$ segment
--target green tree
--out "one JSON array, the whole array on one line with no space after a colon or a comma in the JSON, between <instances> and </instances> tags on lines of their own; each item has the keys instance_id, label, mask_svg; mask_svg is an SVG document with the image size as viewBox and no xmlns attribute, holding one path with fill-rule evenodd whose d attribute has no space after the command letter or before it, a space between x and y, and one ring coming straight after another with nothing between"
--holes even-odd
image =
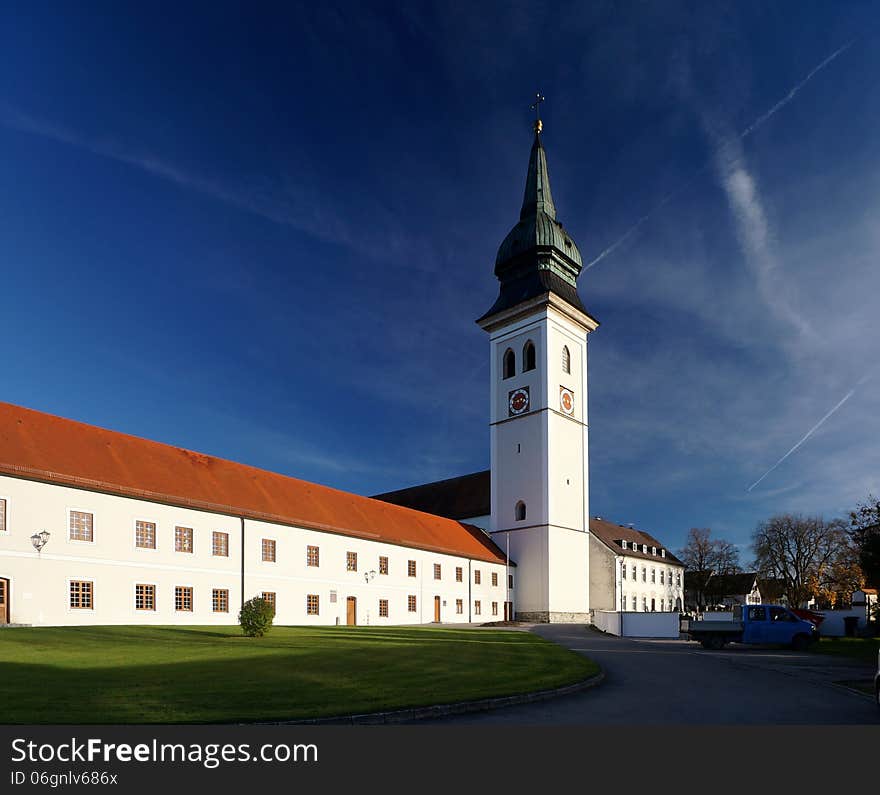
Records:
<instances>
[{"instance_id":1,"label":"green tree","mask_svg":"<svg viewBox=\"0 0 880 795\"><path fill-rule=\"evenodd\" d=\"M850 513L850 523L852 538L858 550L859 562L867 583L874 587L880 586L880 499L869 494L867 500Z\"/></svg>"}]
</instances>

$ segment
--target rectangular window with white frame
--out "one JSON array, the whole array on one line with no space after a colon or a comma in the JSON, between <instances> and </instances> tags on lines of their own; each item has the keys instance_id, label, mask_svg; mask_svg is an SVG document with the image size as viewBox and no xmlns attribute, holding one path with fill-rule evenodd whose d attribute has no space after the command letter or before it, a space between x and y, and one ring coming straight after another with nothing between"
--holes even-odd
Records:
<instances>
[{"instance_id":1,"label":"rectangular window with white frame","mask_svg":"<svg viewBox=\"0 0 880 795\"><path fill-rule=\"evenodd\" d=\"M69 510L69 540L90 543L94 542L94 513L75 510Z\"/></svg>"},{"instance_id":2,"label":"rectangular window with white frame","mask_svg":"<svg viewBox=\"0 0 880 795\"><path fill-rule=\"evenodd\" d=\"M262 562L276 562L276 541L272 539L263 538L261 546L262 552Z\"/></svg>"},{"instance_id":3,"label":"rectangular window with white frame","mask_svg":"<svg viewBox=\"0 0 880 795\"><path fill-rule=\"evenodd\" d=\"M8 514L8 499L4 497L0 497L0 534L4 534L8 533L7 512Z\"/></svg>"},{"instance_id":4,"label":"rectangular window with white frame","mask_svg":"<svg viewBox=\"0 0 880 795\"><path fill-rule=\"evenodd\" d=\"M156 549L156 523L144 520L136 520L135 525L135 540L137 548L150 549Z\"/></svg>"},{"instance_id":5,"label":"rectangular window with white frame","mask_svg":"<svg viewBox=\"0 0 880 795\"><path fill-rule=\"evenodd\" d=\"M155 611L156 601L155 584L135 584L135 609L139 611Z\"/></svg>"},{"instance_id":6,"label":"rectangular window with white frame","mask_svg":"<svg viewBox=\"0 0 880 795\"><path fill-rule=\"evenodd\" d=\"M212 589L212 604L213 612L229 612L229 591L226 589Z\"/></svg>"},{"instance_id":7,"label":"rectangular window with white frame","mask_svg":"<svg viewBox=\"0 0 880 795\"><path fill-rule=\"evenodd\" d=\"M175 611L184 612L193 612L193 588L188 586L175 586Z\"/></svg>"},{"instance_id":8,"label":"rectangular window with white frame","mask_svg":"<svg viewBox=\"0 0 880 795\"><path fill-rule=\"evenodd\" d=\"M217 556L228 557L229 553L229 533L218 531L213 531L212 536L212 555Z\"/></svg>"},{"instance_id":9,"label":"rectangular window with white frame","mask_svg":"<svg viewBox=\"0 0 880 795\"><path fill-rule=\"evenodd\" d=\"M175 526L175 551L187 553L193 553L193 529L189 527Z\"/></svg>"},{"instance_id":10,"label":"rectangular window with white frame","mask_svg":"<svg viewBox=\"0 0 880 795\"><path fill-rule=\"evenodd\" d=\"M92 581L78 580L71 580L69 584L69 605L71 609L86 609L90 610L94 609L94 585Z\"/></svg>"}]
</instances>

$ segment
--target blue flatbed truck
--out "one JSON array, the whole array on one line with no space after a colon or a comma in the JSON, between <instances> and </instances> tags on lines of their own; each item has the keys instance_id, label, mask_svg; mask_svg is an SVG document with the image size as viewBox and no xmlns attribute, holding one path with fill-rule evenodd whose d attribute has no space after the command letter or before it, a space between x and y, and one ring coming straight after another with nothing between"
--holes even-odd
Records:
<instances>
[{"instance_id":1,"label":"blue flatbed truck","mask_svg":"<svg viewBox=\"0 0 880 795\"><path fill-rule=\"evenodd\" d=\"M732 620L717 621L705 620L690 622L687 633L691 639L700 642L705 649L720 650L728 643L757 644L779 644L789 646L796 650L805 650L810 644L818 639L818 628L812 623L797 616L783 605L760 605L734 606Z\"/></svg>"}]
</instances>

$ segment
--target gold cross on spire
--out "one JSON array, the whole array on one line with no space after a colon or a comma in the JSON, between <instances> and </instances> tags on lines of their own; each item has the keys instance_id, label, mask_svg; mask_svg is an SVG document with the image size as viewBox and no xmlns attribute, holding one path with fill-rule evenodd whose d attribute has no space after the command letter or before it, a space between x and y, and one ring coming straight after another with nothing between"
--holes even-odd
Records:
<instances>
[{"instance_id":1,"label":"gold cross on spire","mask_svg":"<svg viewBox=\"0 0 880 795\"><path fill-rule=\"evenodd\" d=\"M543 125L540 116L540 104L545 101L545 97L538 91L536 94L535 102L530 106L535 112L535 116L534 129L536 134L542 132Z\"/></svg>"}]
</instances>

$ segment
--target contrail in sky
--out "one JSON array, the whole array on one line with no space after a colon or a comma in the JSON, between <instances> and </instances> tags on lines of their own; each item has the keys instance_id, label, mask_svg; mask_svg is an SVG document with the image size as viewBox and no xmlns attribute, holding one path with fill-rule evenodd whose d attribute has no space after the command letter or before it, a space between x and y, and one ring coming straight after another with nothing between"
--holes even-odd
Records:
<instances>
[{"instance_id":1,"label":"contrail in sky","mask_svg":"<svg viewBox=\"0 0 880 795\"><path fill-rule=\"evenodd\" d=\"M864 383L870 377L866 375L831 409L783 456L746 490L749 493L763 480L804 444L828 419L844 405L856 391L857 387Z\"/></svg>"},{"instance_id":2,"label":"contrail in sky","mask_svg":"<svg viewBox=\"0 0 880 795\"><path fill-rule=\"evenodd\" d=\"M834 51L816 66L779 101L742 131L739 136L740 140L746 138L757 130L776 113L792 101L800 90L818 73L844 52L851 47L855 38ZM659 202L633 224L620 238L605 249L584 267L584 271L590 268L608 256L637 232L642 225L686 188L709 167L708 163L701 167L684 183L671 192L665 195Z\"/></svg>"}]
</instances>

